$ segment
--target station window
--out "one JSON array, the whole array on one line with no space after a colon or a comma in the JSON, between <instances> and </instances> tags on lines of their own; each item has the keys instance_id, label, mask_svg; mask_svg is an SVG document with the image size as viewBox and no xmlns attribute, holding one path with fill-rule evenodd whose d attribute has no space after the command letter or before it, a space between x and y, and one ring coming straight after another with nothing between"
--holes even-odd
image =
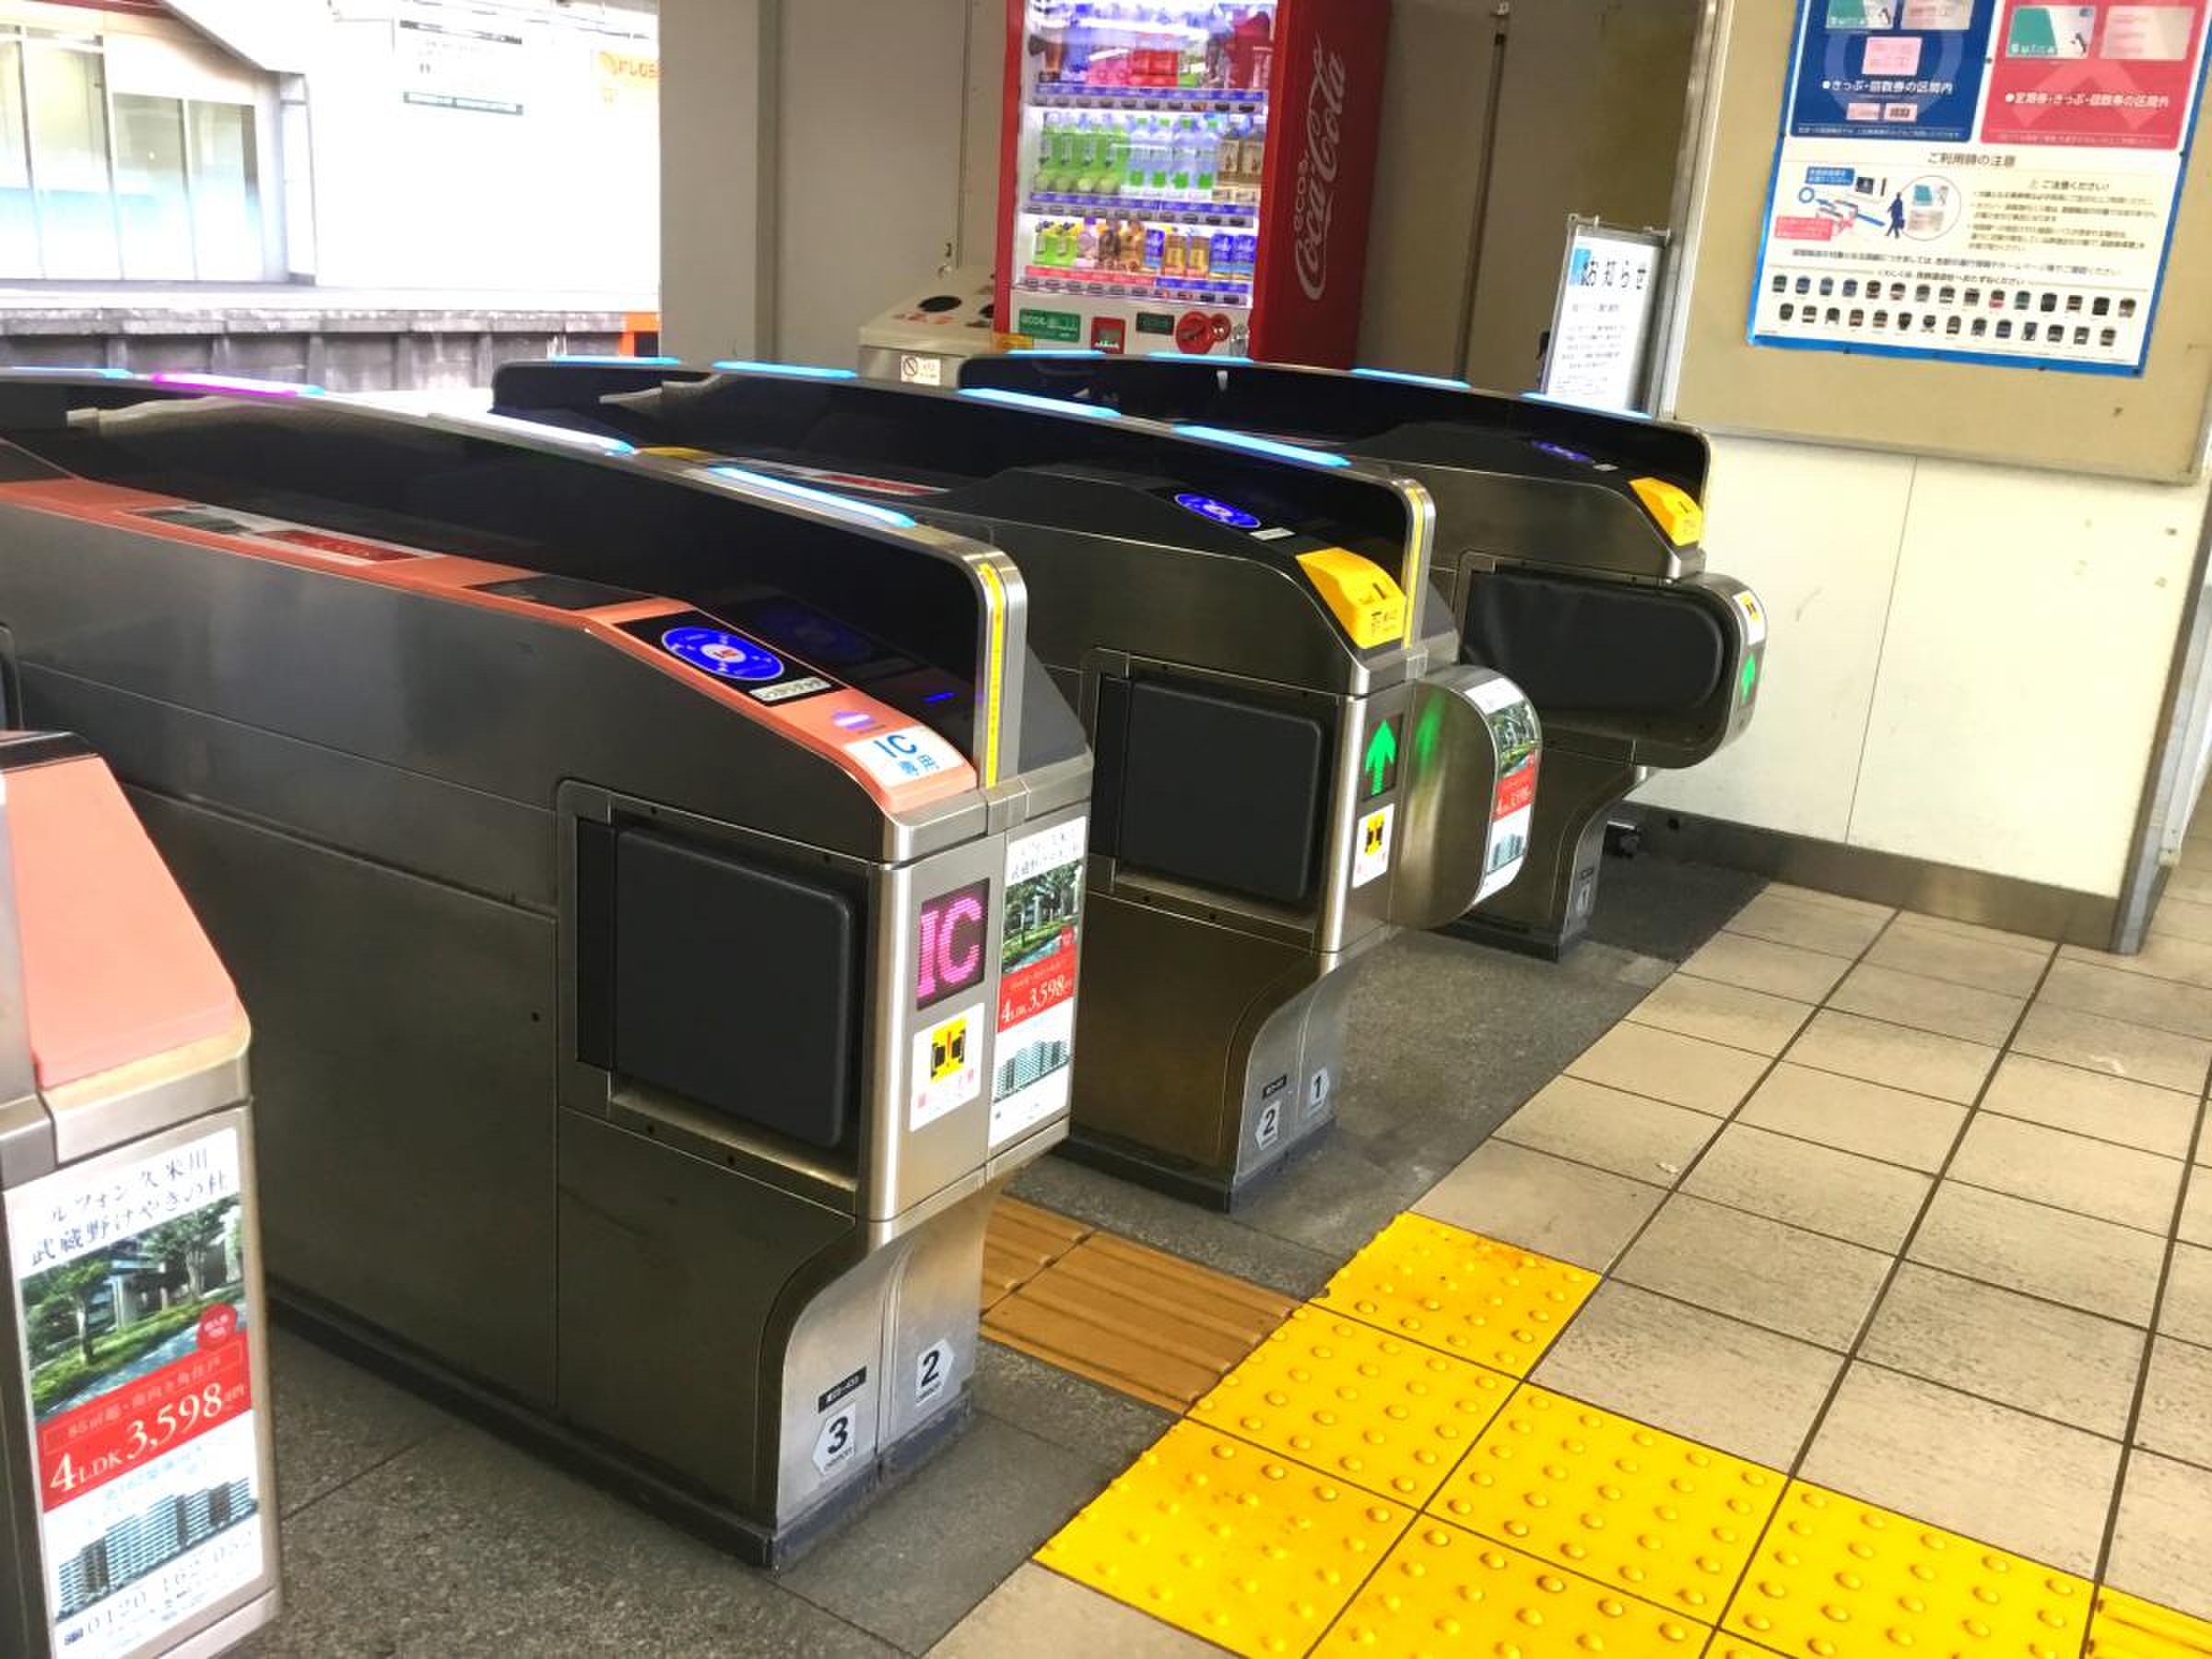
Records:
<instances>
[{"instance_id":1,"label":"station window","mask_svg":"<svg viewBox=\"0 0 2212 1659\"><path fill-rule=\"evenodd\" d=\"M254 109L248 104L112 91L99 38L0 28L0 276L65 279L258 280L266 276Z\"/></svg>"}]
</instances>

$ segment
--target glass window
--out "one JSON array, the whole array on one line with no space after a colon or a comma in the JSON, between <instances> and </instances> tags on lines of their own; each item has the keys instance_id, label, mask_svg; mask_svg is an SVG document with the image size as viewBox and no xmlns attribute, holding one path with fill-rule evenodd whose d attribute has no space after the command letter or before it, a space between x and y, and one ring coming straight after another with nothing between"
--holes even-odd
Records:
<instances>
[{"instance_id":1,"label":"glass window","mask_svg":"<svg viewBox=\"0 0 2212 1659\"><path fill-rule=\"evenodd\" d=\"M103 61L98 54L34 41L27 46L26 78L30 154L35 171L47 277L112 278L120 275L110 182Z\"/></svg>"},{"instance_id":2,"label":"glass window","mask_svg":"<svg viewBox=\"0 0 2212 1659\"><path fill-rule=\"evenodd\" d=\"M259 280L265 275L263 244L253 109L243 105L194 101L187 107L191 135L191 193L196 233L199 277L204 280Z\"/></svg>"},{"instance_id":3,"label":"glass window","mask_svg":"<svg viewBox=\"0 0 2212 1659\"><path fill-rule=\"evenodd\" d=\"M116 210L121 230L124 273L131 278L190 279L195 273L191 203L187 194L183 105L180 100L119 93L114 99Z\"/></svg>"},{"instance_id":4,"label":"glass window","mask_svg":"<svg viewBox=\"0 0 2212 1659\"><path fill-rule=\"evenodd\" d=\"M22 91L22 46L14 39L0 42L0 276L36 277L41 274L36 214L32 199Z\"/></svg>"}]
</instances>

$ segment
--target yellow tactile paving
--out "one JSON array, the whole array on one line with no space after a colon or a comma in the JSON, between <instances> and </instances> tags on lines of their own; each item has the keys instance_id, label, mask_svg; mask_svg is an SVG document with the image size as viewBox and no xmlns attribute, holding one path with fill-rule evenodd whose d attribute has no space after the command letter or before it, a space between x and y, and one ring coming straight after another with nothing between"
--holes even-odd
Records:
<instances>
[{"instance_id":1,"label":"yellow tactile paving","mask_svg":"<svg viewBox=\"0 0 2212 1659\"><path fill-rule=\"evenodd\" d=\"M1186 1421L1178 1423L1038 1553L1041 1563L1147 1613L1241 1654L1267 1655L1305 1653L1360 1586L1417 1512L1259 1448Z\"/></svg>"},{"instance_id":2,"label":"yellow tactile paving","mask_svg":"<svg viewBox=\"0 0 2212 1659\"><path fill-rule=\"evenodd\" d=\"M1315 1303L1405 1337L1517 1376L1524 1376L1599 1282L1594 1273L1416 1215L1400 1214L1334 1277Z\"/></svg>"},{"instance_id":3,"label":"yellow tactile paving","mask_svg":"<svg viewBox=\"0 0 2212 1659\"><path fill-rule=\"evenodd\" d=\"M1315 1652L1325 1654L1477 1654L1502 1659L1579 1659L1585 1654L1618 1659L1700 1654L1712 1629L1430 1517L1414 1525Z\"/></svg>"},{"instance_id":4,"label":"yellow tactile paving","mask_svg":"<svg viewBox=\"0 0 2212 1659\"><path fill-rule=\"evenodd\" d=\"M1378 1494L1417 1506L1428 1500L1508 1398L1514 1383L1498 1373L1317 1308L1300 1308L1192 1410L1193 1420L1256 1442Z\"/></svg>"},{"instance_id":5,"label":"yellow tactile paving","mask_svg":"<svg viewBox=\"0 0 2212 1659\"><path fill-rule=\"evenodd\" d=\"M2086 1653L2088 1659L2208 1659L2212 1654L2212 1623L2106 1588L2097 1590Z\"/></svg>"},{"instance_id":6,"label":"yellow tactile paving","mask_svg":"<svg viewBox=\"0 0 2212 1659\"><path fill-rule=\"evenodd\" d=\"M1573 1399L1524 1385L1485 1431L1430 1507L1430 1512L1703 1623L1716 1623L1784 1488L1784 1477L1771 1469L1606 1413Z\"/></svg>"},{"instance_id":7,"label":"yellow tactile paving","mask_svg":"<svg viewBox=\"0 0 2212 1659\"><path fill-rule=\"evenodd\" d=\"M1891 1512L1804 1482L1792 1482L1724 1622L1726 1630L1788 1655L1837 1659L1911 1649L1950 1656L2005 1655L2024 1659L2073 1659L2082 1649L2092 1589L2087 1581Z\"/></svg>"}]
</instances>

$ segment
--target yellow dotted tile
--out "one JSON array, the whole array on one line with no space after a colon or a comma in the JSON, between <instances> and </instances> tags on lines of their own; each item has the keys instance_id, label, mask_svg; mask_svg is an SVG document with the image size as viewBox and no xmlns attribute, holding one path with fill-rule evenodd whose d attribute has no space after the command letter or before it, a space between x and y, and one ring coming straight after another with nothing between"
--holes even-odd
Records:
<instances>
[{"instance_id":1,"label":"yellow dotted tile","mask_svg":"<svg viewBox=\"0 0 2212 1659\"><path fill-rule=\"evenodd\" d=\"M2019 1659L2071 1659L2080 1652L2090 1607L2090 1586L2087 1581L1888 1511L1806 1483L1792 1482L1728 1611L1724 1628L1785 1654L1833 1659L1910 1648L1959 1659L1986 1654Z\"/></svg>"},{"instance_id":2,"label":"yellow dotted tile","mask_svg":"<svg viewBox=\"0 0 2212 1659\"><path fill-rule=\"evenodd\" d=\"M1414 1506L1428 1500L1505 1401L1514 1383L1498 1373L1320 1310L1301 1307L1193 1409L1193 1419L1292 1456L1325 1473Z\"/></svg>"},{"instance_id":3,"label":"yellow dotted tile","mask_svg":"<svg viewBox=\"0 0 2212 1659\"><path fill-rule=\"evenodd\" d=\"M1700 1654L1712 1632L1711 1629L1430 1517L1415 1524L1316 1651L1317 1654L1480 1654L1488 1659L1648 1659Z\"/></svg>"},{"instance_id":4,"label":"yellow dotted tile","mask_svg":"<svg viewBox=\"0 0 2212 1659\"><path fill-rule=\"evenodd\" d=\"M2106 1588L2097 1590L2086 1653L2089 1659L2212 1659L2212 1622Z\"/></svg>"},{"instance_id":5,"label":"yellow dotted tile","mask_svg":"<svg viewBox=\"0 0 2212 1659\"><path fill-rule=\"evenodd\" d=\"M1524 1377L1599 1282L1595 1274L1409 1213L1398 1216L1334 1277L1316 1303L1396 1335Z\"/></svg>"},{"instance_id":6,"label":"yellow dotted tile","mask_svg":"<svg viewBox=\"0 0 2212 1659\"><path fill-rule=\"evenodd\" d=\"M1187 1420L1178 1424L1038 1553L1041 1563L1135 1608L1244 1655L1302 1654L1337 1615L1417 1512Z\"/></svg>"},{"instance_id":7,"label":"yellow dotted tile","mask_svg":"<svg viewBox=\"0 0 2212 1659\"><path fill-rule=\"evenodd\" d=\"M1782 1475L1759 1465L1603 1412L1577 1401L1524 1385L1485 1431L1430 1508L1434 1513L1705 1623L1716 1623L1786 1484Z\"/></svg>"}]
</instances>

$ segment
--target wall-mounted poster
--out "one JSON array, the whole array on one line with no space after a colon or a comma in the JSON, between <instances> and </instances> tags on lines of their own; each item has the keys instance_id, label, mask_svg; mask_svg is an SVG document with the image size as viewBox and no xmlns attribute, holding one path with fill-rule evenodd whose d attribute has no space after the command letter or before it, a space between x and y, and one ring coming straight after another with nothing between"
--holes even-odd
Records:
<instances>
[{"instance_id":1,"label":"wall-mounted poster","mask_svg":"<svg viewBox=\"0 0 2212 1659\"><path fill-rule=\"evenodd\" d=\"M2139 374L2147 352L2178 200L2205 86L2208 0L2167 4L2042 4L2021 0L1800 0L1796 43L1767 211L1748 335L1753 345L1924 357L2100 373Z\"/></svg>"}]
</instances>

